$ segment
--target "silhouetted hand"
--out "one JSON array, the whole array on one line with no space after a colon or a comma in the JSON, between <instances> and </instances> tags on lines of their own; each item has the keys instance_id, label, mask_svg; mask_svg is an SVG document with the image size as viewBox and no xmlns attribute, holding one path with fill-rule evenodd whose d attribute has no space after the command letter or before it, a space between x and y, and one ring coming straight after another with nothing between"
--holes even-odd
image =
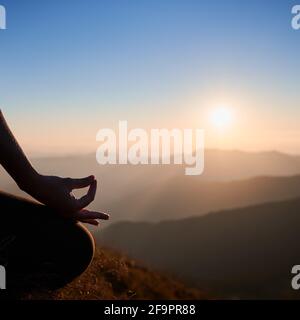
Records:
<instances>
[{"instance_id":1,"label":"silhouetted hand","mask_svg":"<svg viewBox=\"0 0 300 320\"><path fill-rule=\"evenodd\" d=\"M86 210L83 209L88 206L94 200L97 188L97 182L93 175L82 179L62 178L54 176L49 176L37 175L30 184L30 187L24 190L37 200L42 203L54 209L64 217L87 223L94 225L98 225L97 219L107 220L109 219L109 215L105 213ZM88 193L79 199L76 199L71 190L89 187Z\"/></svg>"}]
</instances>

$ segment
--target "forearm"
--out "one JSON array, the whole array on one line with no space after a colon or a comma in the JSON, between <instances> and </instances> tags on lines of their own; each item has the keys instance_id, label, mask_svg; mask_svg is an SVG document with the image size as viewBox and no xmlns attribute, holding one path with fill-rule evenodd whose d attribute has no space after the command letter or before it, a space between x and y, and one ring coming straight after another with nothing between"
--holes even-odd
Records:
<instances>
[{"instance_id":1,"label":"forearm","mask_svg":"<svg viewBox=\"0 0 300 320\"><path fill-rule=\"evenodd\" d=\"M0 163L15 181L22 190L26 189L28 184L33 180L37 173L32 166L23 151L14 137L6 122L0 109Z\"/></svg>"}]
</instances>

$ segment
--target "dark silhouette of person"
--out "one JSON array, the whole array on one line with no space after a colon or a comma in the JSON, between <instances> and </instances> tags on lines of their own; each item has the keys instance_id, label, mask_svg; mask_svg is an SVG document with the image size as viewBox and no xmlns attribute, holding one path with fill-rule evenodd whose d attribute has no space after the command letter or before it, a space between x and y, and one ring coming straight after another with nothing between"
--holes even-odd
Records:
<instances>
[{"instance_id":1,"label":"dark silhouette of person","mask_svg":"<svg viewBox=\"0 0 300 320\"><path fill-rule=\"evenodd\" d=\"M62 178L54 176L46 176L39 173L34 169L17 142L9 128L1 111L0 112L0 163L21 189L38 202L22 199L0 191L0 264L6 268L7 280L7 289L39 287L44 288L59 288L68 283L85 271L91 262L93 257L95 248L94 241L90 233L81 223L98 225L98 219L106 220L110 217L106 213L90 211L85 209L95 198L97 183L93 175L82 179ZM71 190L88 187L88 191L81 199L76 199Z\"/></svg>"}]
</instances>

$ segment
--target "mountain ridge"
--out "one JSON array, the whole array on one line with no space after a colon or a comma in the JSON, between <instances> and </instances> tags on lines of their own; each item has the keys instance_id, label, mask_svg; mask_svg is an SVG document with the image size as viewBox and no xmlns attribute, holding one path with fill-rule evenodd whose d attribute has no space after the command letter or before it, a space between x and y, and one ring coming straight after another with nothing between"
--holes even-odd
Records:
<instances>
[{"instance_id":1,"label":"mountain ridge","mask_svg":"<svg viewBox=\"0 0 300 320\"><path fill-rule=\"evenodd\" d=\"M97 235L98 242L123 251L131 257L142 260L148 265L162 270L172 272L191 284L198 286L203 290L213 292L216 296L246 298L276 298L293 297L297 294L291 289L291 268L300 262L300 198L291 200L254 205L249 207L213 212L200 217L196 217L173 221L167 221L155 223L120 222L110 226Z\"/></svg>"}]
</instances>

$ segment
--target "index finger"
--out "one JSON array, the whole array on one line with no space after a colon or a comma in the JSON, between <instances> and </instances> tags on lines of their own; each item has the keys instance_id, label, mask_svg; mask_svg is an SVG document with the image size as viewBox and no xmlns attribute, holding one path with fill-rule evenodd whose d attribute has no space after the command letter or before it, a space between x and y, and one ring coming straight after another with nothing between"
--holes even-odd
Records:
<instances>
[{"instance_id":1,"label":"index finger","mask_svg":"<svg viewBox=\"0 0 300 320\"><path fill-rule=\"evenodd\" d=\"M71 178L67 179L68 186L73 190L73 189L77 189L84 188L90 186L95 180L95 178L96 177L92 176L94 175L79 179L73 179Z\"/></svg>"}]
</instances>

